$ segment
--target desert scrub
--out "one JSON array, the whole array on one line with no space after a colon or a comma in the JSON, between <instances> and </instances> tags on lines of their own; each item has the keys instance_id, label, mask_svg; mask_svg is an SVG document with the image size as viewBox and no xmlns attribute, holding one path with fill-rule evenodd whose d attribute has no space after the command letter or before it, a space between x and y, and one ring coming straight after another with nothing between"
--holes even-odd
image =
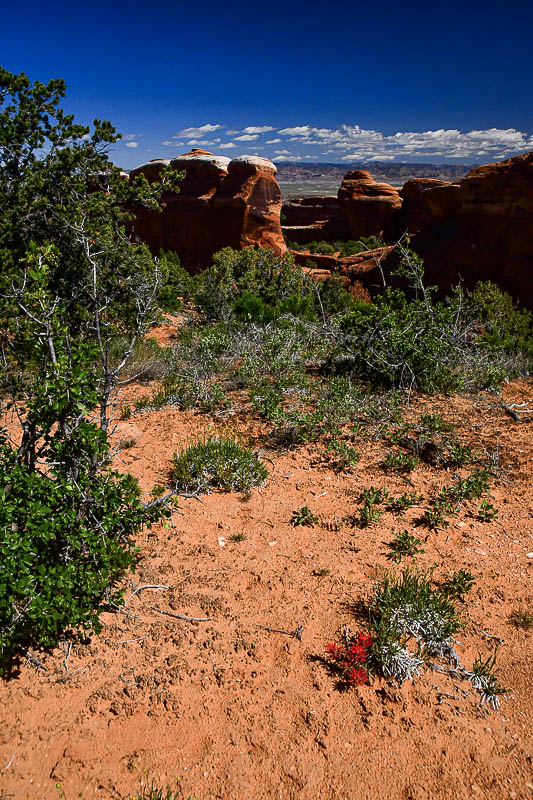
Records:
<instances>
[{"instance_id":1,"label":"desert scrub","mask_svg":"<svg viewBox=\"0 0 533 800\"><path fill-rule=\"evenodd\" d=\"M372 657L377 670L386 677L392 677L401 682L419 674L427 655L437 655L445 658L453 664L460 663L452 644L454 634L459 630L460 620L452 601L443 591L433 587L430 574L405 568L400 574L385 571L376 585L369 610L370 621L374 632L374 643L372 647ZM416 643L416 652L411 652L408 648L410 641Z\"/></svg>"},{"instance_id":2,"label":"desert scrub","mask_svg":"<svg viewBox=\"0 0 533 800\"><path fill-rule=\"evenodd\" d=\"M248 492L252 487L264 485L268 476L268 471L255 453L230 436L221 434L210 436L189 446L175 454L172 461L171 476L178 489L190 492L209 492L214 488L229 491Z\"/></svg>"}]
</instances>

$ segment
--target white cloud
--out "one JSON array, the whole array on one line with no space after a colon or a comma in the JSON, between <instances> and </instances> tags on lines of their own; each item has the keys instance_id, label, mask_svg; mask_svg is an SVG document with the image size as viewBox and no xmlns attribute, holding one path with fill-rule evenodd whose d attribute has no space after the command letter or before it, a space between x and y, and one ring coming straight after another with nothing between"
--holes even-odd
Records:
<instances>
[{"instance_id":1,"label":"white cloud","mask_svg":"<svg viewBox=\"0 0 533 800\"><path fill-rule=\"evenodd\" d=\"M301 145L329 145L330 149L325 152L345 151L346 155L340 158L344 161L350 161L367 159L388 160L416 157L422 159L434 157L474 160L478 160L481 156L487 160L505 157L533 148L533 136L513 129L499 129L495 128L462 132L456 129L442 129L420 132L398 132L389 136L375 130L366 130L357 125L342 125L337 129L315 128L308 125L303 125L281 129L278 133L291 137L288 139Z\"/></svg>"},{"instance_id":2,"label":"white cloud","mask_svg":"<svg viewBox=\"0 0 533 800\"><path fill-rule=\"evenodd\" d=\"M276 144L281 142L283 140L280 138L273 138L275 139L267 140L266 142L267 146L269 144Z\"/></svg>"},{"instance_id":3,"label":"white cloud","mask_svg":"<svg viewBox=\"0 0 533 800\"><path fill-rule=\"evenodd\" d=\"M138 142L132 141L130 141L126 143L126 147L133 148L137 148L138 146Z\"/></svg>"},{"instance_id":4,"label":"white cloud","mask_svg":"<svg viewBox=\"0 0 533 800\"><path fill-rule=\"evenodd\" d=\"M273 126L248 126L243 129L243 133L248 134L260 134L274 130Z\"/></svg>"},{"instance_id":5,"label":"white cloud","mask_svg":"<svg viewBox=\"0 0 533 800\"><path fill-rule=\"evenodd\" d=\"M236 144L232 142L227 142L229 143L224 143L219 145L219 148L222 149L229 149L234 148L237 146Z\"/></svg>"},{"instance_id":6,"label":"white cloud","mask_svg":"<svg viewBox=\"0 0 533 800\"><path fill-rule=\"evenodd\" d=\"M291 151L284 149L280 150L276 150L275 153L277 155L289 155Z\"/></svg>"},{"instance_id":7,"label":"white cloud","mask_svg":"<svg viewBox=\"0 0 533 800\"><path fill-rule=\"evenodd\" d=\"M122 140L129 141L134 140L139 136L141 136L138 134L131 133L127 134L124 134L122 138L124 139Z\"/></svg>"},{"instance_id":8,"label":"white cloud","mask_svg":"<svg viewBox=\"0 0 533 800\"><path fill-rule=\"evenodd\" d=\"M166 140L160 143L165 146L176 147L183 147L185 143L181 142L178 142Z\"/></svg>"},{"instance_id":9,"label":"white cloud","mask_svg":"<svg viewBox=\"0 0 533 800\"><path fill-rule=\"evenodd\" d=\"M285 135L296 136L307 136L311 132L312 128L307 125L302 126L290 127L278 130L278 133Z\"/></svg>"},{"instance_id":10,"label":"white cloud","mask_svg":"<svg viewBox=\"0 0 533 800\"><path fill-rule=\"evenodd\" d=\"M199 146L203 147L215 144L215 140L204 140L192 139L187 142L188 147L189 146Z\"/></svg>"},{"instance_id":11,"label":"white cloud","mask_svg":"<svg viewBox=\"0 0 533 800\"><path fill-rule=\"evenodd\" d=\"M184 129L179 132L175 138L184 137L184 138L200 136L207 134L219 129L224 126L218 124L214 124L207 123L203 125L198 127L189 127Z\"/></svg>"},{"instance_id":12,"label":"white cloud","mask_svg":"<svg viewBox=\"0 0 533 800\"><path fill-rule=\"evenodd\" d=\"M254 141L258 139L258 134L253 135L251 134L246 134L235 137L236 141Z\"/></svg>"}]
</instances>

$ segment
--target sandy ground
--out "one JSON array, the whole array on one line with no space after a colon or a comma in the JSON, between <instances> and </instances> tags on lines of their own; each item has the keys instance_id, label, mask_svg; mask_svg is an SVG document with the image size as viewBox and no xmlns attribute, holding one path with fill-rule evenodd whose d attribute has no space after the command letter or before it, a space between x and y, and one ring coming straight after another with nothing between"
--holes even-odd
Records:
<instances>
[{"instance_id":1,"label":"sandy ground","mask_svg":"<svg viewBox=\"0 0 533 800\"><path fill-rule=\"evenodd\" d=\"M497 712L488 708L468 683L426 669L419 679L397 686L377 677L363 687L342 692L324 661L325 644L340 638L343 629L362 630L356 605L370 596L379 567L391 568L387 546L394 530L412 529L420 509L412 509L399 516L386 512L372 528L359 530L341 522L357 509L356 497L364 486L384 486L393 494L416 490L428 496L454 479L443 469L420 464L409 477L385 475L378 465L388 450L384 442L361 439L356 445L362 458L351 474L335 473L325 465L318 447L265 452L270 475L267 485L247 498L219 493L183 500L169 527L161 524L139 538L142 555L135 573L125 578L127 605L121 612L103 614L104 630L88 642L42 656L46 672L24 662L18 677L0 685L0 798L44 800L132 797L144 782L168 785L200 800L294 798L301 800L439 800L475 798L533 798L532 674L533 632L516 628L509 619L513 611L533 608L533 555L532 488L533 422L514 422L498 405L494 395L481 396L414 400L410 414L437 413L456 424L463 440L495 452L499 476L492 478L490 495L500 514L495 522L482 523L468 515L468 504L446 531L415 530L425 542L417 567L435 566L436 579L462 567L472 572L477 582L462 609L466 624L458 649L465 664L492 653L499 637L498 660L500 682L510 689ZM175 450L215 424L208 416L168 408L136 414L116 435L136 442L121 454L116 466L138 476L144 490L167 482L170 458ZM533 401L533 386L524 381L504 385L504 398L510 402ZM292 511L308 505L322 520L314 527L291 527ZM302 625L302 639L263 630L263 626L292 631ZM155 609L209 620L185 622ZM247 421L236 418L231 422L242 429Z\"/></svg>"}]
</instances>

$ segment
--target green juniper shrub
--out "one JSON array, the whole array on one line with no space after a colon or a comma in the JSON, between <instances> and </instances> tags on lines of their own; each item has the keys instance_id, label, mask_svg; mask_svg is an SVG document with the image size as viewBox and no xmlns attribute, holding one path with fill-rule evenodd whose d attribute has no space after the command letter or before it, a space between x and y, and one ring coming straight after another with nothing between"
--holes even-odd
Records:
<instances>
[{"instance_id":1,"label":"green juniper shrub","mask_svg":"<svg viewBox=\"0 0 533 800\"><path fill-rule=\"evenodd\" d=\"M233 491L247 492L254 486L263 486L268 476L268 471L257 455L238 440L226 434L214 434L178 451L172 459L171 477L178 489L189 492L210 492L214 487L229 492Z\"/></svg>"},{"instance_id":2,"label":"green juniper shrub","mask_svg":"<svg viewBox=\"0 0 533 800\"><path fill-rule=\"evenodd\" d=\"M160 249L158 260L159 268L161 272L161 287L158 293L157 300L161 310L172 313L179 311L183 308L183 304L192 301L197 290L199 280L197 276L191 276L180 263L179 255L175 252L166 252Z\"/></svg>"},{"instance_id":3,"label":"green juniper shrub","mask_svg":"<svg viewBox=\"0 0 533 800\"><path fill-rule=\"evenodd\" d=\"M480 344L493 353L506 353L512 356L522 353L527 367L533 363L533 316L530 310L517 308L515 302L510 295L499 289L493 282L478 282L474 289L468 296L468 311L480 323Z\"/></svg>"},{"instance_id":4,"label":"green juniper shrub","mask_svg":"<svg viewBox=\"0 0 533 800\"><path fill-rule=\"evenodd\" d=\"M213 266L202 274L196 297L200 310L209 318L228 320L237 313L247 322L265 322L264 315L276 318L283 313L285 305L310 303L313 292L312 286L301 270L296 269L291 255L278 256L271 249L255 249L251 247L237 250L227 247L213 255Z\"/></svg>"}]
</instances>

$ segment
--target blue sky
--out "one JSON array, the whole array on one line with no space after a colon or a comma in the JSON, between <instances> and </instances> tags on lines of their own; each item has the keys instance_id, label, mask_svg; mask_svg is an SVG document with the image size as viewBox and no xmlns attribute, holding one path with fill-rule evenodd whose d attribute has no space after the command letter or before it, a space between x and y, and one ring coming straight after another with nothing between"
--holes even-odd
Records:
<instances>
[{"instance_id":1,"label":"blue sky","mask_svg":"<svg viewBox=\"0 0 533 800\"><path fill-rule=\"evenodd\" d=\"M180 2L77 1L44 3L4 0L0 36L0 64L14 72L24 71L33 79L65 78L69 92L63 106L86 124L95 117L110 119L124 135L111 157L127 169L151 158L173 156L199 146L230 157L253 152L274 160L346 162L369 160L486 163L533 149L533 4L521 2L430 2L299 2Z\"/></svg>"}]
</instances>

